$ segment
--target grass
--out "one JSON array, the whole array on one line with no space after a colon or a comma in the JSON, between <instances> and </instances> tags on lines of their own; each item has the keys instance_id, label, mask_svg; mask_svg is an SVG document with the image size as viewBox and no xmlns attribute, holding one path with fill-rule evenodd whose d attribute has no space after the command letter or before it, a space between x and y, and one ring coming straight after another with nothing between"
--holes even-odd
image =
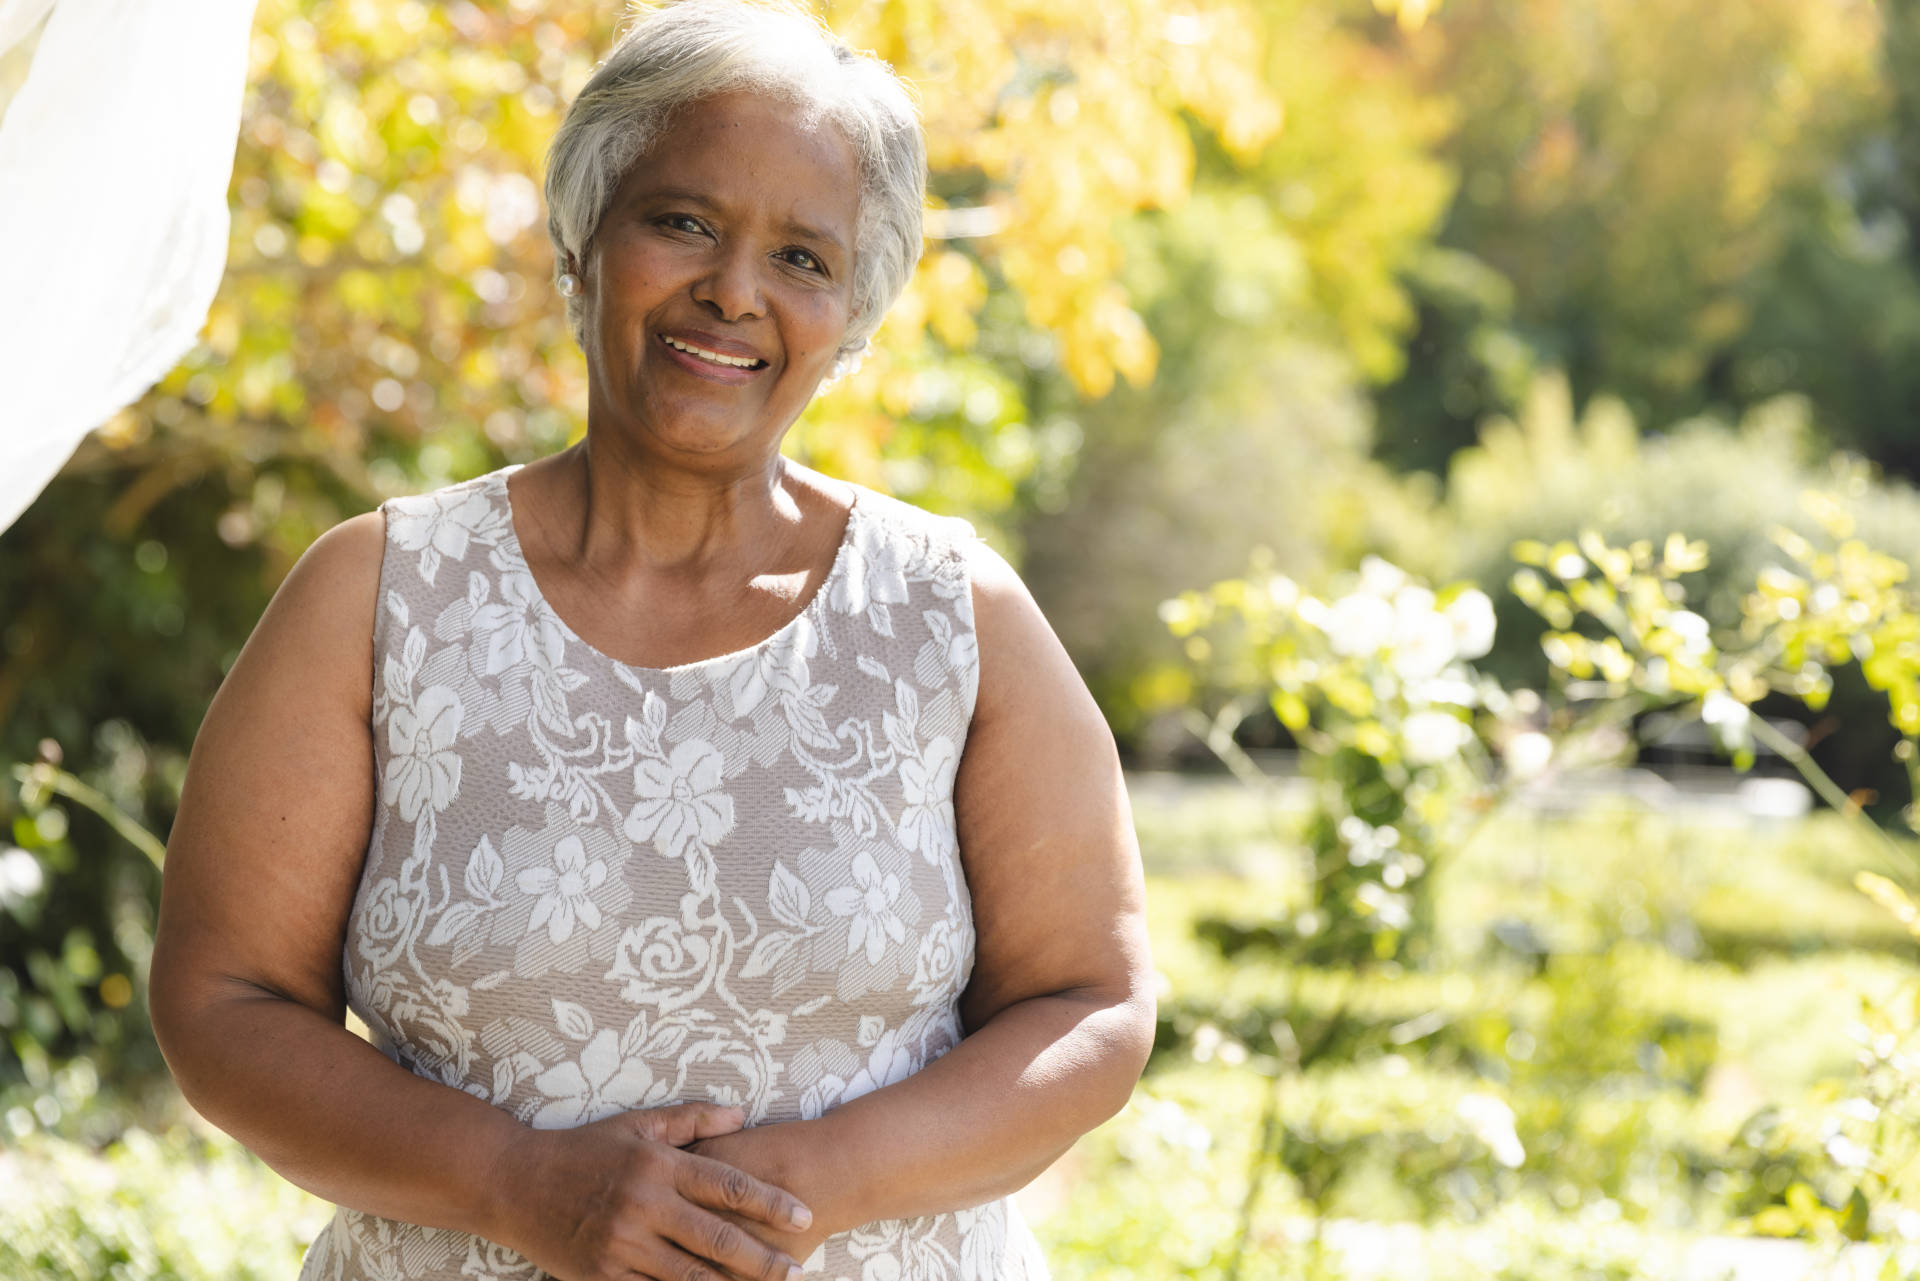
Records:
<instances>
[{"instance_id":1,"label":"grass","mask_svg":"<svg viewBox=\"0 0 1920 1281\"><path fill-rule=\"evenodd\" d=\"M1756 1211L1781 1206L1803 1184L1838 1205L1846 1190L1822 1145L1833 1104L1853 1089L1860 999L1887 1000L1916 977L1912 943L1850 885L1867 858L1832 815L1756 829L1699 828L1625 810L1547 821L1497 816L1439 873L1440 959L1431 971L1347 974L1289 964L1265 928L1307 896L1291 840L1299 815L1268 816L1254 797L1226 781L1187 788L1149 779L1135 793L1163 1010L1157 1055L1131 1106L1080 1144L1024 1201L1061 1279L1385 1276L1398 1281L1707 1281L1739 1266L1741 1278L1802 1277L1833 1252L1805 1242L1734 1241ZM195 1125L148 1124L104 1146L39 1132L13 1111L16 1144L0 1153L0 1277L201 1281L289 1277L330 1208L284 1183L234 1144ZM1282 1070L1274 1030L1281 1020L1305 1039L1329 1032L1330 1053L1301 1072ZM1913 1246L1880 1221L1873 1250ZM1539 953L1510 946L1520 925Z\"/></svg>"}]
</instances>

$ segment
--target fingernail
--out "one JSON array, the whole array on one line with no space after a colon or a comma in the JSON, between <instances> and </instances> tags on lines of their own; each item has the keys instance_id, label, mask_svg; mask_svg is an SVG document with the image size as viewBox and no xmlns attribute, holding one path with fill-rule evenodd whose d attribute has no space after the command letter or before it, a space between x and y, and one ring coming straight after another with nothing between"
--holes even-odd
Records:
<instances>
[{"instance_id":1,"label":"fingernail","mask_svg":"<svg viewBox=\"0 0 1920 1281\"><path fill-rule=\"evenodd\" d=\"M811 1226L813 1217L809 1209L803 1205L797 1205L792 1208L789 1218L790 1223L796 1230L804 1230Z\"/></svg>"},{"instance_id":2,"label":"fingernail","mask_svg":"<svg viewBox=\"0 0 1920 1281\"><path fill-rule=\"evenodd\" d=\"M789 1268L787 1275L787 1281L803 1281L803 1270L797 1265Z\"/></svg>"}]
</instances>

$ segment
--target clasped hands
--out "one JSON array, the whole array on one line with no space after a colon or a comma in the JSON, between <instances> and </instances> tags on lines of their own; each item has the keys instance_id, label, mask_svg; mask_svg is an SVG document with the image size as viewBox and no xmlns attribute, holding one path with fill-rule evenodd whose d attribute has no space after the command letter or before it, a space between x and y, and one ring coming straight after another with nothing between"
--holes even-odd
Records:
<instances>
[{"instance_id":1,"label":"clasped hands","mask_svg":"<svg viewBox=\"0 0 1920 1281\"><path fill-rule=\"evenodd\" d=\"M745 1130L742 1110L702 1102L622 1113L576 1129L535 1131L507 1157L496 1239L564 1281L799 1281L800 1266L827 1235L808 1207L786 1190L749 1172L774 1170L765 1137L782 1126Z\"/></svg>"}]
</instances>

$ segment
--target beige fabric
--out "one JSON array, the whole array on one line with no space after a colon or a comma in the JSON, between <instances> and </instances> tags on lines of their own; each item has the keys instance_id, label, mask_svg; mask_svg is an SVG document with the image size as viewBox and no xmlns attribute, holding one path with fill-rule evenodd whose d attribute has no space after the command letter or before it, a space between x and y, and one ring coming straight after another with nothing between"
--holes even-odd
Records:
<instances>
[{"instance_id":1,"label":"beige fabric","mask_svg":"<svg viewBox=\"0 0 1920 1281\"><path fill-rule=\"evenodd\" d=\"M373 706L380 799L343 956L351 1004L388 1054L410 1070L486 1099L535 1128L572 1127L627 1110L702 1098L743 1106L751 1124L808 1118L913 1073L951 1048L963 1033L955 1005L972 967L975 931L955 837L951 787L971 716L979 672L963 547L972 529L861 487L830 574L801 614L758 646L668 670L629 668L585 644L545 604L514 535L505 482L512 467L425 495L388 501ZM1004 1199L956 1213L877 1223L829 1239L805 1265L809 1277L993 1281L1046 1275L1031 1237ZM418 1281L541 1276L524 1258L481 1239L340 1210L307 1253L301 1281Z\"/></svg>"}]
</instances>

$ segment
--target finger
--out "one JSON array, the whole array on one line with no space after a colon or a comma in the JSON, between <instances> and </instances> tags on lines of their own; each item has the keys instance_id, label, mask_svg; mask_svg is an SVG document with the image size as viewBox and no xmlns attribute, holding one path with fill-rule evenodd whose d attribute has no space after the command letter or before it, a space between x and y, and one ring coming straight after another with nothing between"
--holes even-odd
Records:
<instances>
[{"instance_id":1,"label":"finger","mask_svg":"<svg viewBox=\"0 0 1920 1281\"><path fill-rule=\"evenodd\" d=\"M741 1109L703 1102L692 1102L630 1113L646 1138L678 1148L699 1140L735 1132L744 1125L745 1115Z\"/></svg>"},{"instance_id":2,"label":"finger","mask_svg":"<svg viewBox=\"0 0 1920 1281\"><path fill-rule=\"evenodd\" d=\"M745 1229L692 1205L687 1205L663 1235L704 1267L729 1279L737 1277L747 1281L798 1281L802 1271L789 1255L765 1244Z\"/></svg>"},{"instance_id":3,"label":"finger","mask_svg":"<svg viewBox=\"0 0 1920 1281\"><path fill-rule=\"evenodd\" d=\"M813 1223L810 1209L784 1190L755 1178L734 1166L709 1158L689 1154L677 1167L676 1187L682 1196L699 1205L732 1212L782 1231L806 1230Z\"/></svg>"},{"instance_id":4,"label":"finger","mask_svg":"<svg viewBox=\"0 0 1920 1281\"><path fill-rule=\"evenodd\" d=\"M701 1258L678 1247L670 1241L661 1239L642 1270L635 1274L647 1281L736 1281L735 1274L710 1260Z\"/></svg>"}]
</instances>

